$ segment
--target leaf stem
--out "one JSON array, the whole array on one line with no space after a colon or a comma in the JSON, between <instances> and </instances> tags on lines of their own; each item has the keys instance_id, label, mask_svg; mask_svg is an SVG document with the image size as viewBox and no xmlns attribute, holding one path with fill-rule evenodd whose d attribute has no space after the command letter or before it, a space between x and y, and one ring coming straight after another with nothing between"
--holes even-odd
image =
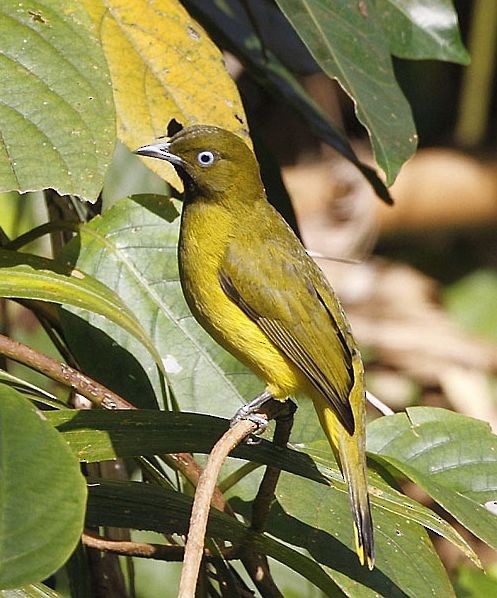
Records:
<instances>
[{"instance_id":1,"label":"leaf stem","mask_svg":"<svg viewBox=\"0 0 497 598\"><path fill-rule=\"evenodd\" d=\"M467 147L473 147L479 144L483 139L487 130L489 115L489 108L492 97L491 88L493 78L495 74L497 35L497 3L486 0L478 0L473 4L472 19L468 44L471 60L470 66L464 70L463 80L459 104L459 115L455 133L456 141L460 144Z\"/></svg>"},{"instance_id":2,"label":"leaf stem","mask_svg":"<svg viewBox=\"0 0 497 598\"><path fill-rule=\"evenodd\" d=\"M17 250L45 235L57 231L64 231L79 232L79 224L60 220L55 220L35 227L3 245L4 248L11 250Z\"/></svg>"}]
</instances>

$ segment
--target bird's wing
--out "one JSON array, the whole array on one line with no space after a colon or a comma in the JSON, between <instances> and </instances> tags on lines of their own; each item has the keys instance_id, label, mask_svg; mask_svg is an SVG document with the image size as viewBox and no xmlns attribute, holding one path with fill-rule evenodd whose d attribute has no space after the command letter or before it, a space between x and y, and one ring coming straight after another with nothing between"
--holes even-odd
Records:
<instances>
[{"instance_id":1,"label":"bird's wing","mask_svg":"<svg viewBox=\"0 0 497 598\"><path fill-rule=\"evenodd\" d=\"M342 308L321 271L290 232L286 229L282 239L275 235L265 240L261 249L263 258L252 264L245 248L235 241L231 243L225 255L219 274L220 283L225 293L246 315L252 319L275 345L293 362L309 381L328 401L341 422L351 435L354 431L354 420L349 398L354 379L352 356L356 350Z\"/></svg>"}]
</instances>

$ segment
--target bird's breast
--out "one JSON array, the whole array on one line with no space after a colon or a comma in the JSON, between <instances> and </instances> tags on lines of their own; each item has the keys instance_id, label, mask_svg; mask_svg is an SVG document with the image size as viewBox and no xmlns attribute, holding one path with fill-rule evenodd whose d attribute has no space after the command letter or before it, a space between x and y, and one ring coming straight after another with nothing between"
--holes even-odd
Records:
<instances>
[{"instance_id":1,"label":"bird's breast","mask_svg":"<svg viewBox=\"0 0 497 598\"><path fill-rule=\"evenodd\" d=\"M224 255L230 242L237 233L237 222L233 215L225 213L220 205L185 205L182 217L178 255L181 284L185 298L195 318L218 343L234 355L268 383L271 391L276 398L285 398L294 393L302 387L302 379L296 370L260 329L224 292L220 283L219 274ZM251 259L249 246L247 259Z\"/></svg>"}]
</instances>

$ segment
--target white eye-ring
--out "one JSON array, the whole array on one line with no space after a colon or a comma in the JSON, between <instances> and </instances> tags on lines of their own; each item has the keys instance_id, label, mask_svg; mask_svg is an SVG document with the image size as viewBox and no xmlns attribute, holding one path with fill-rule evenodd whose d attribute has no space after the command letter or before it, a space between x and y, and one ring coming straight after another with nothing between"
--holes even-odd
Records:
<instances>
[{"instance_id":1,"label":"white eye-ring","mask_svg":"<svg viewBox=\"0 0 497 598\"><path fill-rule=\"evenodd\" d=\"M215 160L215 156L213 152L204 150L198 153L197 158L198 163L203 167L207 167L212 165L213 164Z\"/></svg>"}]
</instances>

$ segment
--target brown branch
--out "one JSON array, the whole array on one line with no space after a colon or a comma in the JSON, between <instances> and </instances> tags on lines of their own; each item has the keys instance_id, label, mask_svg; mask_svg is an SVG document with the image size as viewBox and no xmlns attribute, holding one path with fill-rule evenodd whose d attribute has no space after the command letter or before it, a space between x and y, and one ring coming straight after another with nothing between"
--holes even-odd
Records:
<instances>
[{"instance_id":1,"label":"brown branch","mask_svg":"<svg viewBox=\"0 0 497 598\"><path fill-rule=\"evenodd\" d=\"M205 536L209 511L220 470L229 453L249 435L257 431L257 424L249 420L240 420L224 434L214 446L210 454L205 468L200 477L194 499L187 541L185 548L185 554L179 589L178 598L194 598L204 547ZM247 553L242 560L247 562L247 571L257 586L260 582L260 565L263 564L264 558L257 554ZM260 410L260 413L271 419L277 416L284 410L289 408L277 400L268 401ZM277 589L272 580L268 568L263 572L268 587L272 584ZM266 595L280 596L279 592Z\"/></svg>"},{"instance_id":2,"label":"brown branch","mask_svg":"<svg viewBox=\"0 0 497 598\"><path fill-rule=\"evenodd\" d=\"M279 468L268 466L265 472L252 506L251 528L260 534L264 529L273 498L276 487L281 472ZM262 596L266 598L283 598L271 575L266 555L245 551L241 559L245 568ZM291 400L287 400L284 404L284 409L276 418L276 426L272 442L277 446L286 447L293 426L294 414L297 408Z\"/></svg>"},{"instance_id":3,"label":"brown branch","mask_svg":"<svg viewBox=\"0 0 497 598\"><path fill-rule=\"evenodd\" d=\"M174 562L182 562L184 555L184 550L183 546L142 543L131 541L121 541L113 540L94 534L86 532L82 534L82 540L83 544L91 548L104 552L109 552L130 557L139 557Z\"/></svg>"},{"instance_id":4,"label":"brown branch","mask_svg":"<svg viewBox=\"0 0 497 598\"><path fill-rule=\"evenodd\" d=\"M166 463L180 472L191 483L194 488L198 487L199 480L203 471L197 462L193 458L191 454L187 453L173 453L162 456ZM219 510L227 513L233 515L233 511L227 502L224 496L216 485L212 498L212 506Z\"/></svg>"},{"instance_id":5,"label":"brown branch","mask_svg":"<svg viewBox=\"0 0 497 598\"><path fill-rule=\"evenodd\" d=\"M214 446L210 454L205 468L200 477L194 499L187 542L185 548L184 562L181 577L178 598L194 598L203 552L205 535L210 506L214 490L220 470L229 453L246 437L257 430L257 424L249 420L240 420L224 434Z\"/></svg>"},{"instance_id":6,"label":"brown branch","mask_svg":"<svg viewBox=\"0 0 497 598\"><path fill-rule=\"evenodd\" d=\"M250 552L244 555L242 559L243 564L247 572L259 591L263 598L284 598L274 581L270 573L267 557L264 555Z\"/></svg>"},{"instance_id":7,"label":"brown branch","mask_svg":"<svg viewBox=\"0 0 497 598\"><path fill-rule=\"evenodd\" d=\"M251 528L255 531L261 533L264 529L267 518L274 496L275 489L281 472L279 468L268 466L265 472L252 506ZM288 442L293 424L294 414L297 408L295 404L291 400L287 400L284 404L285 409L281 414L276 417L276 426L273 438L273 443L278 446L285 448Z\"/></svg>"},{"instance_id":8,"label":"brown branch","mask_svg":"<svg viewBox=\"0 0 497 598\"><path fill-rule=\"evenodd\" d=\"M79 393L89 399L94 405L108 409L134 409L134 406L112 391L91 378L68 365L52 358L10 338L0 334L0 354L42 373L66 386L74 388Z\"/></svg>"}]
</instances>

